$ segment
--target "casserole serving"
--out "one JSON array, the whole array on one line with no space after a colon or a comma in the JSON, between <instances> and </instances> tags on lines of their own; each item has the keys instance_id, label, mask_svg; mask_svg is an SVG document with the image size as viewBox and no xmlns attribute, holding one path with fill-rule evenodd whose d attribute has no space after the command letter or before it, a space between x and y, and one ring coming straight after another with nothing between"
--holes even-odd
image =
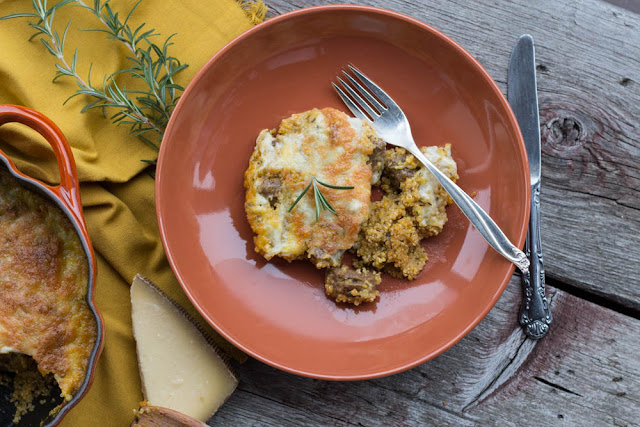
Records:
<instances>
[{"instance_id":1,"label":"casserole serving","mask_svg":"<svg viewBox=\"0 0 640 427\"><path fill-rule=\"evenodd\" d=\"M23 175L6 155L0 151L0 365L2 383L0 393L4 395L0 416L1 424L31 425L35 424L56 425L87 391L102 344L103 336L102 321L93 301L96 264L83 216L75 165L69 146L59 129L45 117L35 111L22 107L6 105L0 107L0 125L12 122L22 123L40 133L53 147L61 177L59 186L51 186Z\"/></svg>"}]
</instances>

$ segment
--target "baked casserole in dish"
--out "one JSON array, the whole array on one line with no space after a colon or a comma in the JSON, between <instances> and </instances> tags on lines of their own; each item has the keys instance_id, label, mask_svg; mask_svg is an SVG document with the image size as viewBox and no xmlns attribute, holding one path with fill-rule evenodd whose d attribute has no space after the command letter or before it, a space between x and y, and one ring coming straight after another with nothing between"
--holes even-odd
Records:
<instances>
[{"instance_id":1,"label":"baked casserole in dish","mask_svg":"<svg viewBox=\"0 0 640 427\"><path fill-rule=\"evenodd\" d=\"M75 165L68 144L56 126L38 112L15 106L0 106L0 125L10 122L20 122L39 132L54 148L61 176L61 185L50 186L20 174L10 159L0 151L0 392L3 402L0 406L0 423L22 425L56 425L68 410L81 398L88 388L102 343L102 322L93 302L93 290L95 278L95 260L82 215Z\"/></svg>"}]
</instances>

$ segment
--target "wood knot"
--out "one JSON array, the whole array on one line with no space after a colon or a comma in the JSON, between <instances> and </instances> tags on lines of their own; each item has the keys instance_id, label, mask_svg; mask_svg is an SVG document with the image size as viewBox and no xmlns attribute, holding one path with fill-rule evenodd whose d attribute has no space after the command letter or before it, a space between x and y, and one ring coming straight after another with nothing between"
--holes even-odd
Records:
<instances>
[{"instance_id":1,"label":"wood knot","mask_svg":"<svg viewBox=\"0 0 640 427\"><path fill-rule=\"evenodd\" d=\"M559 148L572 148L581 145L584 141L584 127L578 119L571 117L567 117L563 118L553 118L547 125L543 127L543 136L547 142Z\"/></svg>"}]
</instances>

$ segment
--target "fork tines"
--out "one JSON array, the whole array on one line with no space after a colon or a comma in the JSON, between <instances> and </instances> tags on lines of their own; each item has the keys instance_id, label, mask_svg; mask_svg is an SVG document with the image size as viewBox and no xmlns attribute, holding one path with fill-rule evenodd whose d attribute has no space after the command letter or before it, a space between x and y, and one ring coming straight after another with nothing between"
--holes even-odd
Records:
<instances>
[{"instance_id":1,"label":"fork tines","mask_svg":"<svg viewBox=\"0 0 640 427\"><path fill-rule=\"evenodd\" d=\"M348 82L338 76L337 79L347 93L338 85L332 82L332 84L343 101L354 115L363 120L371 121L378 117L394 103L386 93L370 79L360 71L352 65L348 65L349 70L357 77L357 80L344 70L342 71Z\"/></svg>"}]
</instances>

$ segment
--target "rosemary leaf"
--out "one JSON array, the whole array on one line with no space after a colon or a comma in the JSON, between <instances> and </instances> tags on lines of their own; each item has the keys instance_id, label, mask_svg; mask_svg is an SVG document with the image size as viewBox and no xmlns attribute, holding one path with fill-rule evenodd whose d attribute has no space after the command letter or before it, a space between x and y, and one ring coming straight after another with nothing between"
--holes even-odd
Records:
<instances>
[{"instance_id":1,"label":"rosemary leaf","mask_svg":"<svg viewBox=\"0 0 640 427\"><path fill-rule=\"evenodd\" d=\"M335 215L338 216L337 212L334 209L323 194L318 190L319 197L322 203L324 209L328 210Z\"/></svg>"},{"instance_id":2,"label":"rosemary leaf","mask_svg":"<svg viewBox=\"0 0 640 427\"><path fill-rule=\"evenodd\" d=\"M4 20L16 18L38 18L38 15L34 13L14 13L16 14L5 15L7 16L0 17L0 20Z\"/></svg>"},{"instance_id":3,"label":"rosemary leaf","mask_svg":"<svg viewBox=\"0 0 640 427\"><path fill-rule=\"evenodd\" d=\"M71 24L71 21L69 21L66 26L64 31L63 34L61 45L64 46L69 28ZM76 50L76 56L77 54L77 48Z\"/></svg>"},{"instance_id":4,"label":"rosemary leaf","mask_svg":"<svg viewBox=\"0 0 640 427\"><path fill-rule=\"evenodd\" d=\"M302 198L304 196L311 186L313 182L313 179L305 188L302 192L296 199L289 209L288 212L291 212L297 204Z\"/></svg>"},{"instance_id":5,"label":"rosemary leaf","mask_svg":"<svg viewBox=\"0 0 640 427\"><path fill-rule=\"evenodd\" d=\"M317 186L315 178L313 178L311 182L312 182L314 190L314 194L316 209L316 221L318 220L321 214L321 209L322 201L320 196L320 192Z\"/></svg>"},{"instance_id":6,"label":"rosemary leaf","mask_svg":"<svg viewBox=\"0 0 640 427\"><path fill-rule=\"evenodd\" d=\"M138 135L138 138L153 148L157 150L159 150L159 147L154 143L145 137L141 135Z\"/></svg>"},{"instance_id":7,"label":"rosemary leaf","mask_svg":"<svg viewBox=\"0 0 640 427\"><path fill-rule=\"evenodd\" d=\"M45 47L52 55L57 56L57 53L53 48L46 40L42 39L41 40L42 43Z\"/></svg>"},{"instance_id":8,"label":"rosemary leaf","mask_svg":"<svg viewBox=\"0 0 640 427\"><path fill-rule=\"evenodd\" d=\"M320 184L326 187L334 189L354 189L354 187L352 186L337 186L328 184L321 181L316 178L316 181Z\"/></svg>"},{"instance_id":9,"label":"rosemary leaf","mask_svg":"<svg viewBox=\"0 0 640 427\"><path fill-rule=\"evenodd\" d=\"M291 212L297 204L310 188L312 185L314 192L314 198L316 209L316 222L320 217L321 211L326 210L337 216L339 215L320 190L317 184L320 184L326 187L334 189L353 189L353 186L336 186L324 183L315 177L312 177L310 182L300 195L296 199L287 212Z\"/></svg>"},{"instance_id":10,"label":"rosemary leaf","mask_svg":"<svg viewBox=\"0 0 640 427\"><path fill-rule=\"evenodd\" d=\"M101 106L99 104L103 101L99 100L95 100L86 105L82 108L81 113L83 113L89 109L93 108L97 108Z\"/></svg>"},{"instance_id":11,"label":"rosemary leaf","mask_svg":"<svg viewBox=\"0 0 640 427\"><path fill-rule=\"evenodd\" d=\"M81 28L77 30L79 31L88 32L101 32L106 33L111 35L112 34L109 30L92 28ZM113 37L108 37L111 38L115 38Z\"/></svg>"},{"instance_id":12,"label":"rosemary leaf","mask_svg":"<svg viewBox=\"0 0 640 427\"><path fill-rule=\"evenodd\" d=\"M125 19L121 25L122 27L126 26L130 18L137 7L138 7L142 0L139 0L131 9L127 15ZM99 1L96 2L99 4ZM116 20L117 22L117 17Z\"/></svg>"},{"instance_id":13,"label":"rosemary leaf","mask_svg":"<svg viewBox=\"0 0 640 427\"><path fill-rule=\"evenodd\" d=\"M60 71L57 71L61 74L69 76L73 76L73 73L60 65L61 64L55 64L56 68Z\"/></svg>"}]
</instances>

